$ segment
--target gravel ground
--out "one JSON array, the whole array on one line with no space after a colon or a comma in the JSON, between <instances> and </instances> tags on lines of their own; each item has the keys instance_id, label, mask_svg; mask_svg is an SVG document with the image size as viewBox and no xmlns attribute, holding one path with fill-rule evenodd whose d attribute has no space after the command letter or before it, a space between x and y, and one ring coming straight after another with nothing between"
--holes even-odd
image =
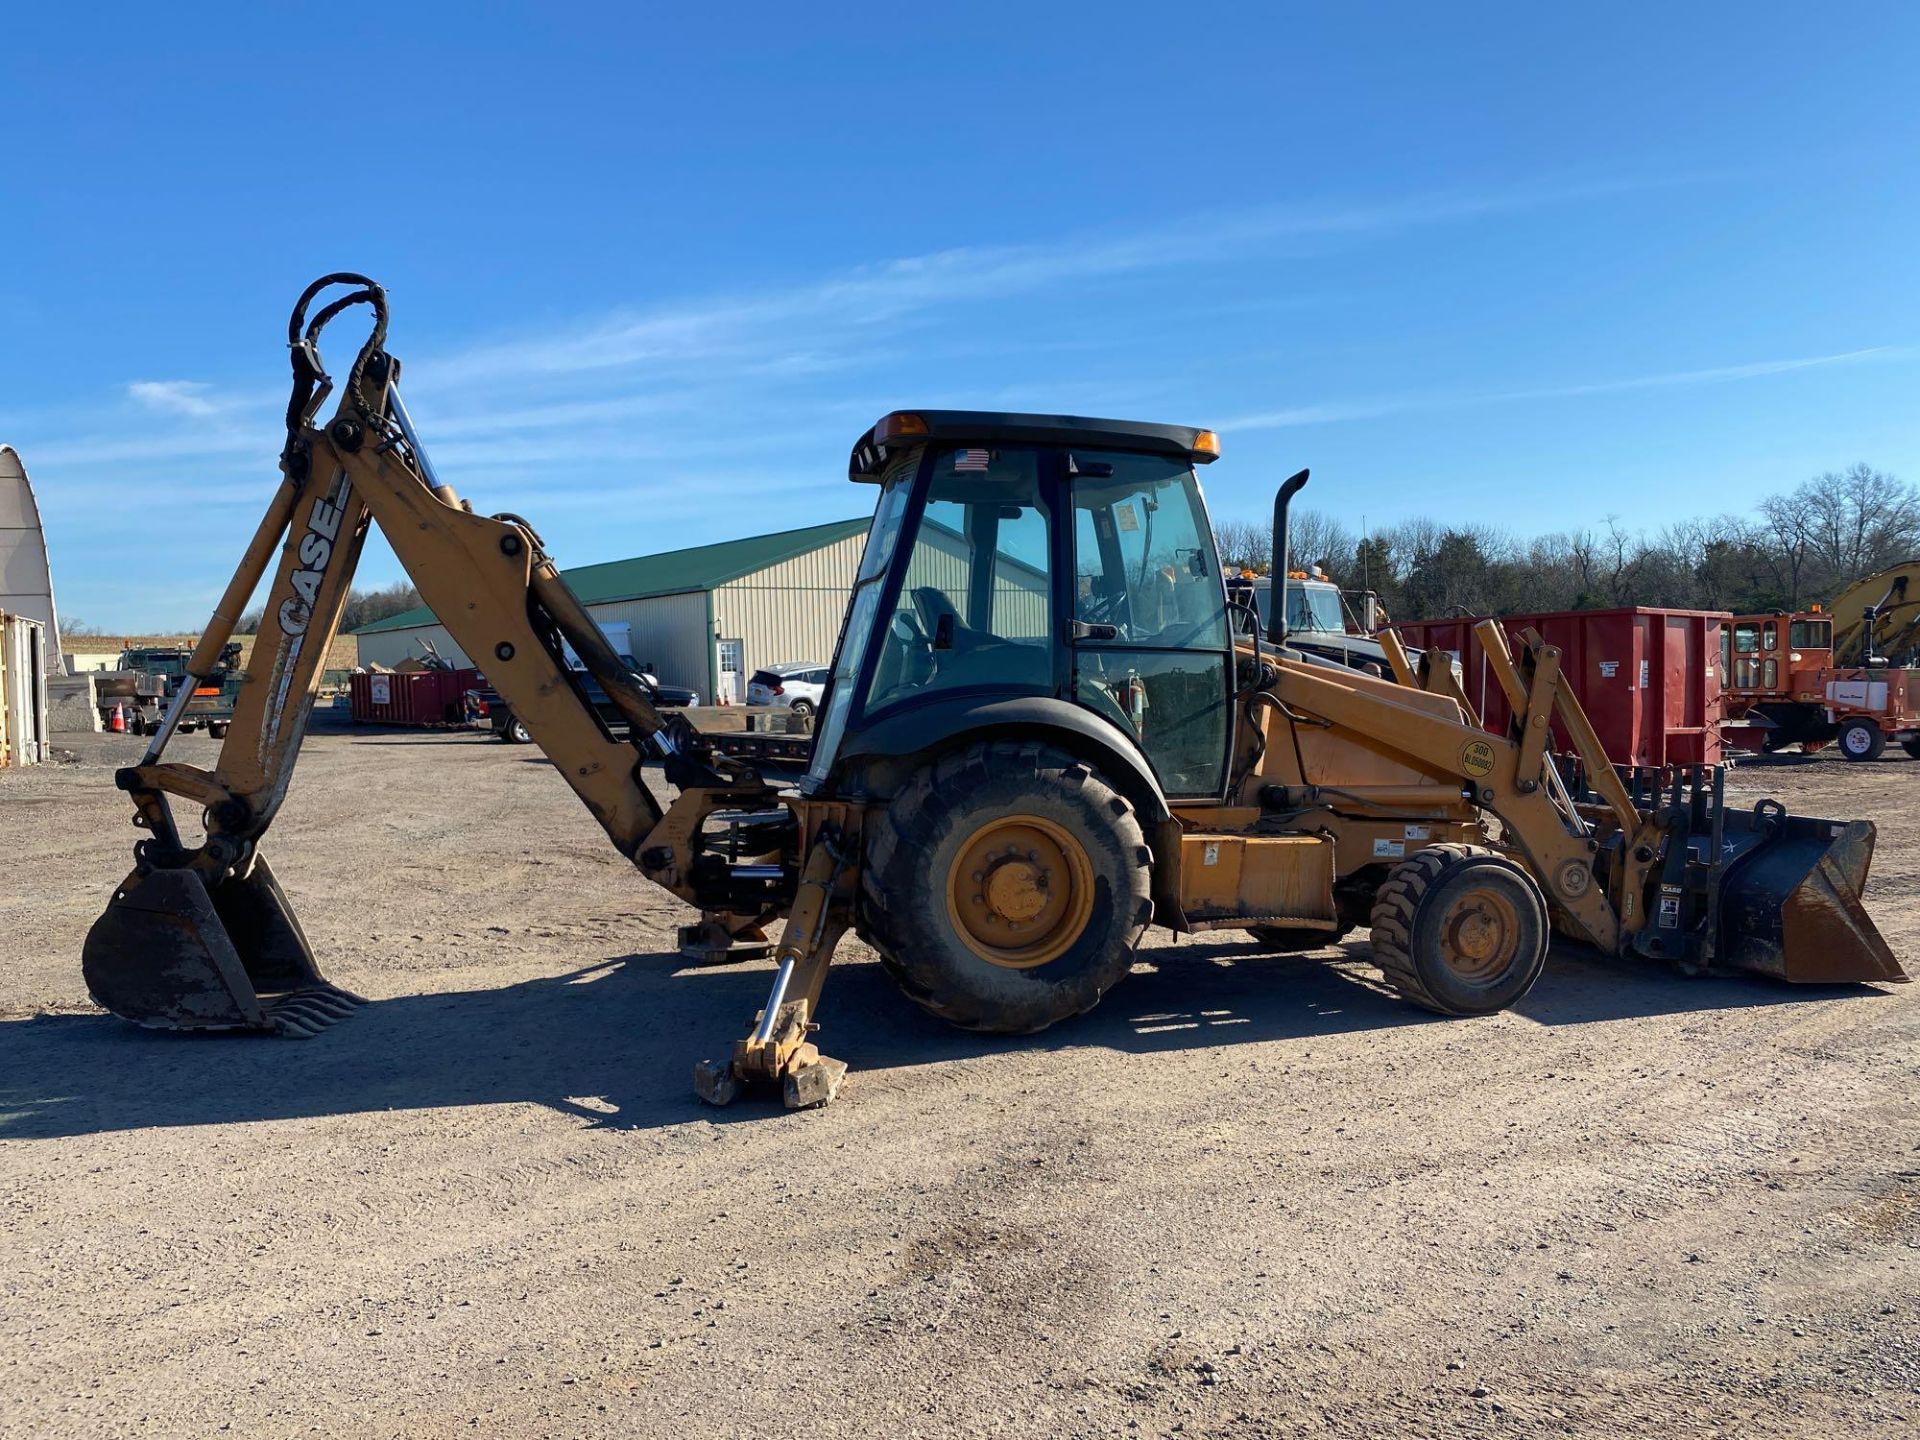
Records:
<instances>
[{"instance_id":1,"label":"gravel ground","mask_svg":"<svg viewBox=\"0 0 1920 1440\"><path fill-rule=\"evenodd\" d=\"M822 1044L854 1069L836 1105L797 1115L760 1100L713 1112L691 1098L691 1063L724 1052L765 993L766 965L688 969L671 950L681 907L638 879L536 753L471 736L316 732L269 849L330 977L374 1002L313 1041L143 1033L91 1008L78 973L81 938L128 864L128 809L110 779L139 742L78 736L72 762L0 774L0 1268L0 1436L203 1434L370 1436L1460 1435L1845 1436L1920 1432L1920 987L1803 991L1752 980L1695 981L1567 950L1514 1012L1467 1022L1422 1016L1374 987L1361 942L1311 958L1261 958L1237 937L1149 944L1136 973L1089 1016L1028 1041L964 1036L919 1015L851 940L829 981ZM1882 825L1870 905L1899 954L1920 960L1920 766L1897 752L1869 767L1824 757L1739 770L1735 793ZM212 743L189 736L176 758L206 761Z\"/></svg>"}]
</instances>

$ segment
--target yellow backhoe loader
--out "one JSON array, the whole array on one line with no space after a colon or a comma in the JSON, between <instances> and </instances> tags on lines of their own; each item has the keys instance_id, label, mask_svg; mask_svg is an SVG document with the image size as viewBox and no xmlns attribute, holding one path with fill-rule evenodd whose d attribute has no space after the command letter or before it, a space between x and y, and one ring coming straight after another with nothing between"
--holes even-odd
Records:
<instances>
[{"instance_id":1,"label":"yellow backhoe loader","mask_svg":"<svg viewBox=\"0 0 1920 1440\"><path fill-rule=\"evenodd\" d=\"M324 661L369 523L378 523L425 599L640 873L702 912L683 943L722 957L780 927L767 1003L729 1054L695 1067L698 1092L723 1104L746 1082L776 1082L794 1107L830 1099L846 1069L814 1047L823 983L837 939L851 926L874 945L911 1000L961 1026L1028 1033L1088 1009L1128 971L1145 928L1248 931L1273 951L1313 948L1366 925L1384 979L1413 1003L1452 1015L1485 1014L1518 1000L1542 970L1552 928L1609 953L1634 953L1700 971L1740 967L1795 981L1892 981L1906 978L1860 903L1875 832L1869 823L1793 819L1770 801L1745 814L1724 806L1716 772L1623 777L1610 767L1549 646L1531 638L1516 656L1491 625L1482 640L1516 717L1510 734L1483 733L1443 663L1414 663L1390 641L1391 680L1312 660L1286 647L1284 603L1263 633L1234 626L1195 471L1220 450L1207 430L1060 416L914 411L889 413L853 446L849 474L878 493L805 776L792 789L719 752L681 717L663 718L617 660L524 519L478 514L435 474L401 398L380 286L348 273L309 286L288 327L294 375L280 486L189 667L204 676L277 551L280 556L224 747L212 772L164 761L177 702L139 764L118 773L148 835L85 945L84 974L101 1005L143 1025L310 1033L356 1003L324 980L260 848L290 780ZM332 418L317 338L332 318L363 304L374 318ZM568 644L630 725L627 739L610 736L563 655ZM1304 471L1275 497L1276 556L1285 557L1285 515ZM205 837L191 844L172 815L176 799L200 814ZM1555 714L1579 752L1563 765L1547 749ZM663 810L642 773L656 760L677 796ZM332 284L353 288L307 316Z\"/></svg>"}]
</instances>

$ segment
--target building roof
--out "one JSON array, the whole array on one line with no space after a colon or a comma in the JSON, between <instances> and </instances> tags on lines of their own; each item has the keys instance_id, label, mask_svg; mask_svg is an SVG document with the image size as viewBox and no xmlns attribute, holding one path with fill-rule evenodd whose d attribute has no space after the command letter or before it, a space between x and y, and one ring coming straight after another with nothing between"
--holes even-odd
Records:
<instances>
[{"instance_id":1,"label":"building roof","mask_svg":"<svg viewBox=\"0 0 1920 1440\"><path fill-rule=\"evenodd\" d=\"M573 568L562 574L583 604L592 605L711 590L723 584L864 532L870 522L866 516L785 531ZM430 608L419 607L358 628L352 634L361 635L416 628L438 623Z\"/></svg>"}]
</instances>

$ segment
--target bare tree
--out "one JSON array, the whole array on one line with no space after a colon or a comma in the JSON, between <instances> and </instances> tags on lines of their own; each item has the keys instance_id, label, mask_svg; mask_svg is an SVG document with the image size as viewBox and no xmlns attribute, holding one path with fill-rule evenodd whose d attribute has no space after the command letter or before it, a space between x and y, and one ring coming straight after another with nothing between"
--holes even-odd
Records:
<instances>
[{"instance_id":1,"label":"bare tree","mask_svg":"<svg viewBox=\"0 0 1920 1440\"><path fill-rule=\"evenodd\" d=\"M1271 528L1244 521L1216 521L1214 525L1215 543L1222 563L1230 569L1245 568L1262 574L1271 568Z\"/></svg>"},{"instance_id":2,"label":"bare tree","mask_svg":"<svg viewBox=\"0 0 1920 1440\"><path fill-rule=\"evenodd\" d=\"M1343 573L1355 551L1356 535L1336 518L1318 510L1307 509L1293 511L1289 518L1289 544L1295 568L1321 565L1333 578L1345 580Z\"/></svg>"},{"instance_id":3,"label":"bare tree","mask_svg":"<svg viewBox=\"0 0 1920 1440\"><path fill-rule=\"evenodd\" d=\"M1862 462L1841 473L1827 472L1802 486L1809 512L1813 551L1823 565L1828 583L1837 583L1877 570L1910 554L1920 539L1920 502L1912 487Z\"/></svg>"},{"instance_id":4,"label":"bare tree","mask_svg":"<svg viewBox=\"0 0 1920 1440\"><path fill-rule=\"evenodd\" d=\"M1761 501L1756 518L1722 515L1676 522L1649 537L1610 515L1600 527L1544 534L1521 542L1492 527L1450 526L1420 515L1401 521L1358 542L1349 528L1325 513L1301 510L1293 516L1293 564L1322 564L1343 587L1372 587L1401 618L1418 618L1460 610L1522 612L1637 605L1743 611L1797 608L1866 574L1920 554L1920 490L1864 464L1823 475ZM1265 520L1221 523L1215 528L1224 560L1266 568L1271 548Z\"/></svg>"},{"instance_id":5,"label":"bare tree","mask_svg":"<svg viewBox=\"0 0 1920 1440\"><path fill-rule=\"evenodd\" d=\"M1773 569L1790 609L1798 609L1814 545L1816 498L1808 485L1793 492L1771 496L1761 502L1760 512L1768 533L1768 548Z\"/></svg>"}]
</instances>

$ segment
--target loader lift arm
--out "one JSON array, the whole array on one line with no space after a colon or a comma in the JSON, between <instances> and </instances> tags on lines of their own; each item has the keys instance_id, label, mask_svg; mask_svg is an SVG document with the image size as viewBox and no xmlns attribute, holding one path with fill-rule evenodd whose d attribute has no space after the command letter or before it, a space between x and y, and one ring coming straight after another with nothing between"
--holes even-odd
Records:
<instances>
[{"instance_id":1,"label":"loader lift arm","mask_svg":"<svg viewBox=\"0 0 1920 1440\"><path fill-rule=\"evenodd\" d=\"M383 350L387 305L380 285L346 272L318 280L301 295L288 324L293 376L280 484L189 663L189 676L139 764L117 774L150 838L136 846L136 866L88 941L84 967L94 996L119 1014L157 1026L274 1026L277 1005L284 1024L309 1025L344 1001L323 979L257 848L285 796L369 524L377 523L428 605L521 717L620 852L675 895L714 910L754 909L771 896L730 894L728 876L698 867L693 852L704 816L725 805L765 804L772 793L756 773L710 750L682 717L665 720L619 661L524 519L482 516L436 478L397 389L401 364ZM162 760L196 679L208 673L278 547L281 552L228 733L212 772ZM323 424L315 416L332 389L316 343L329 321L361 304L374 312L373 328L350 369L338 411ZM631 726L627 741L610 736L563 658L564 639ZM156 978L150 949L156 932L174 941L173 970L200 972L177 1002ZM651 754L690 802L667 821L641 770ZM184 842L168 797L200 808L206 837L197 848ZM308 307L324 289L339 284L358 287L307 317Z\"/></svg>"}]
</instances>

